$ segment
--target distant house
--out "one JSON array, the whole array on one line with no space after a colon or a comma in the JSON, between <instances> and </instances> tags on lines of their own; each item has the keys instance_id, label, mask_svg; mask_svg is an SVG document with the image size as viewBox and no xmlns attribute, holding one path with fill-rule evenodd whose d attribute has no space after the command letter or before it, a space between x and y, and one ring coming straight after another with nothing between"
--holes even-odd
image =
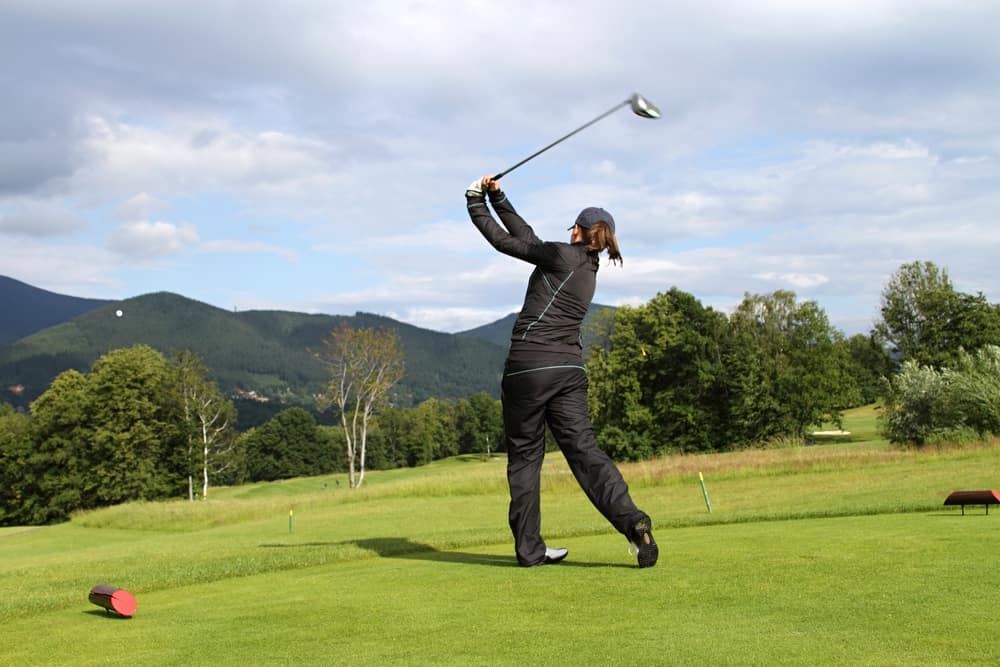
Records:
<instances>
[{"instance_id":1,"label":"distant house","mask_svg":"<svg viewBox=\"0 0 1000 667\"><path fill-rule=\"evenodd\" d=\"M237 388L233 391L237 397L243 400L248 400L262 403L266 403L271 400L267 397L259 394L254 390L247 391Z\"/></svg>"}]
</instances>

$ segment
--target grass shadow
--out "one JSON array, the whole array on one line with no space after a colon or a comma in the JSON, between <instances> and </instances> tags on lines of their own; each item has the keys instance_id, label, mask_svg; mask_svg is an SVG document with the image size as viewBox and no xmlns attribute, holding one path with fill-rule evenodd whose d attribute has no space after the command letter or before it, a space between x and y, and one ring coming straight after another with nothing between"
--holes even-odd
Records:
<instances>
[{"instance_id":1,"label":"grass shadow","mask_svg":"<svg viewBox=\"0 0 1000 667\"><path fill-rule=\"evenodd\" d=\"M98 616L112 620L118 620L123 621L132 620L132 617L123 616L103 609L92 609L81 612L84 614L91 616Z\"/></svg>"},{"instance_id":2,"label":"grass shadow","mask_svg":"<svg viewBox=\"0 0 1000 667\"><path fill-rule=\"evenodd\" d=\"M383 537L354 540L353 544L363 549L376 553L379 557L424 560L486 566L503 567L514 567L518 565L514 556L503 556L488 554L478 554L455 551L441 551L432 546L400 537Z\"/></svg>"},{"instance_id":3,"label":"grass shadow","mask_svg":"<svg viewBox=\"0 0 1000 667\"><path fill-rule=\"evenodd\" d=\"M485 554L448 550L442 551L430 545L414 541L404 537L380 537L360 539L346 542L308 542L291 544L285 543L266 543L259 546L266 548L294 548L327 546L332 547L341 547L347 545L353 545L374 553L383 558L392 558L422 560L437 562L496 567L520 567L514 555L504 556L492 554ZM579 562L568 559L559 563L559 567L596 567L600 568L621 567L632 569L628 565L607 563Z\"/></svg>"},{"instance_id":4,"label":"grass shadow","mask_svg":"<svg viewBox=\"0 0 1000 667\"><path fill-rule=\"evenodd\" d=\"M441 551L431 546L413 541L407 538L369 538L355 541L356 545L386 558L402 558L485 566L504 567L520 567L514 555L505 556L454 551ZM559 563L559 567L628 567L620 564L579 562L568 559Z\"/></svg>"}]
</instances>

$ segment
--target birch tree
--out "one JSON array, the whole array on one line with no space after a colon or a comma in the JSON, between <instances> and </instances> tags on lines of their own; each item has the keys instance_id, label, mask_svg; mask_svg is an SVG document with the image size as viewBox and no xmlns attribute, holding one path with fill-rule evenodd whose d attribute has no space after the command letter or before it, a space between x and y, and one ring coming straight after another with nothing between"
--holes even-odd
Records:
<instances>
[{"instance_id":1,"label":"birch tree","mask_svg":"<svg viewBox=\"0 0 1000 667\"><path fill-rule=\"evenodd\" d=\"M199 477L202 499L207 497L211 477L223 474L235 463L234 451L236 440L231 429L235 416L235 409L232 403L224 397L215 384L207 379L207 370L196 356L189 352L182 352L175 361L178 391L187 432L187 474L189 502L194 500L195 474Z\"/></svg>"},{"instance_id":2,"label":"birch tree","mask_svg":"<svg viewBox=\"0 0 1000 667\"><path fill-rule=\"evenodd\" d=\"M320 399L320 408L324 410L335 405L339 410L345 439L350 489L360 488L364 479L368 427L373 413L386 398L390 389L402 379L405 367L399 336L394 330L355 329L347 325L342 325L332 331L329 337L323 340L324 349L316 355L329 366L330 378L325 395Z\"/></svg>"}]
</instances>

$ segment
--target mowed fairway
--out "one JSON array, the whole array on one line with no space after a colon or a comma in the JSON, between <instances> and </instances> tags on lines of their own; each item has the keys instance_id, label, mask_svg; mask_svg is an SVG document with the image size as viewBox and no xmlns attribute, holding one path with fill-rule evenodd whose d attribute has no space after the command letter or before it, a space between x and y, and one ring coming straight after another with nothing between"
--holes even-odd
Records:
<instances>
[{"instance_id":1,"label":"mowed fairway","mask_svg":"<svg viewBox=\"0 0 1000 667\"><path fill-rule=\"evenodd\" d=\"M353 494L327 478L221 490L218 499L205 503L138 504L86 515L58 527L0 530L0 664L242 665L433 664L474 665L613 664L1000 664L1000 620L995 609L1000 583L1000 510L942 508L943 497L956 488L1000 488L1000 446L920 453L891 451L876 442L862 441L789 450L675 458L623 467L638 503L653 515L662 552L658 567L638 571L622 537L611 532L569 478L558 454L551 455L543 487L544 531L551 545L570 547L570 557L559 566L516 568L506 527L502 461L454 460L415 470L374 473L369 489ZM101 582L117 585L135 592L139 608L133 619L116 619L86 601L89 588ZM715 511L707 514L696 475L704 467ZM294 508L294 524L289 533L288 510Z\"/></svg>"}]
</instances>

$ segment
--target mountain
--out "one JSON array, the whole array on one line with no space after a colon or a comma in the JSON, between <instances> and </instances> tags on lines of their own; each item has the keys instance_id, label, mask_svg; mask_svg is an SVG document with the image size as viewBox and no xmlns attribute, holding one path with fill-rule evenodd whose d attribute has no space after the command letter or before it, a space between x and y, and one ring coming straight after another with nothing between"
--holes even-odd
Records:
<instances>
[{"instance_id":1,"label":"mountain","mask_svg":"<svg viewBox=\"0 0 1000 667\"><path fill-rule=\"evenodd\" d=\"M82 298L58 294L38 288L5 276L0 276L0 312L4 313L0 321L0 346L55 325L59 324L112 302L104 300Z\"/></svg>"},{"instance_id":2,"label":"mountain","mask_svg":"<svg viewBox=\"0 0 1000 667\"><path fill-rule=\"evenodd\" d=\"M343 322L356 327L397 329L406 359L406 374L391 397L395 404L406 408L429 398L461 398L483 390L497 397L505 349L488 341L427 330L376 315L361 313L351 316L313 315L280 311L232 312L170 293L154 293L104 305L69 320L0 347L0 387L4 401L24 406L47 389L55 375L72 367L86 373L97 358L111 350L142 343L168 354L188 349L200 357L225 392L252 392L286 404L312 404L312 395L322 390L327 378L326 369L310 352L322 349L322 339Z\"/></svg>"},{"instance_id":3,"label":"mountain","mask_svg":"<svg viewBox=\"0 0 1000 667\"><path fill-rule=\"evenodd\" d=\"M324 388L328 371L311 353L322 349L322 340L341 323L358 328L391 328L398 331L406 360L406 374L390 396L394 404L406 408L431 397L445 399L462 398L481 391L498 397L501 371L516 313L456 335L432 331L373 314L358 313L353 316L314 315L283 311L228 311L172 293L153 293L117 302L57 295L0 275L0 311L4 314L0 327L0 401L24 407L47 389L55 375L72 368L86 373L97 358L112 350L143 343L168 354L189 350L199 356L221 388L231 395L249 397L240 404L241 422L246 414L257 413L254 424L290 404L312 406L312 396ZM593 324L598 314L611 308L594 303L584 323L583 334L585 346L595 339Z\"/></svg>"},{"instance_id":4,"label":"mountain","mask_svg":"<svg viewBox=\"0 0 1000 667\"><path fill-rule=\"evenodd\" d=\"M491 323L487 324L468 330L456 333L457 336L474 338L486 341L506 348L509 346L512 330L518 314L515 312Z\"/></svg>"},{"instance_id":5,"label":"mountain","mask_svg":"<svg viewBox=\"0 0 1000 667\"><path fill-rule=\"evenodd\" d=\"M518 314L515 312L491 323L472 329L456 333L455 336L474 338L498 345L505 349L509 347L511 333ZM601 314L606 311L613 311L614 307L597 304L592 304L582 325L581 332L585 351L587 350L597 337L596 325Z\"/></svg>"}]
</instances>

